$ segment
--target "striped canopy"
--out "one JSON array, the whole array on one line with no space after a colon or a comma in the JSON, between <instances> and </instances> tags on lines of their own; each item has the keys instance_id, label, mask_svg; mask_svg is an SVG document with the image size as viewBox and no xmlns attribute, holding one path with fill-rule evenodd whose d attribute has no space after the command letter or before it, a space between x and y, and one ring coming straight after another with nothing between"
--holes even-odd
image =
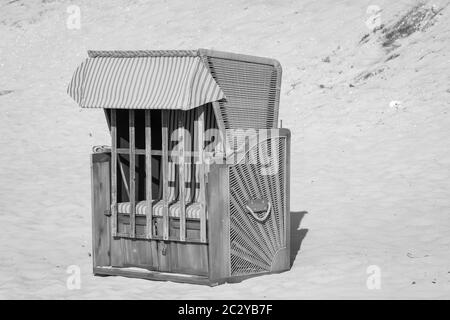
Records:
<instances>
[{"instance_id":1,"label":"striped canopy","mask_svg":"<svg viewBox=\"0 0 450 320\"><path fill-rule=\"evenodd\" d=\"M83 108L149 109L174 109L189 110L207 103L217 101L226 97L199 56L193 51L89 51L89 57L76 69L68 88L68 94Z\"/></svg>"}]
</instances>

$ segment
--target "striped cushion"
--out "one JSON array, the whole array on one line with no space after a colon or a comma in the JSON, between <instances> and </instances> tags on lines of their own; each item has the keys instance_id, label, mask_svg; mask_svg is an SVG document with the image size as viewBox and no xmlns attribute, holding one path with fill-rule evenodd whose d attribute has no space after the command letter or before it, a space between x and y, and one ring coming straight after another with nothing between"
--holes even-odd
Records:
<instances>
[{"instance_id":1,"label":"striped cushion","mask_svg":"<svg viewBox=\"0 0 450 320\"><path fill-rule=\"evenodd\" d=\"M187 206L186 211L186 216L187 218L196 219L200 219L200 216L201 204L196 202L191 204ZM181 211L181 209L180 202L177 202L170 206L169 211L169 215L172 217L180 217Z\"/></svg>"},{"instance_id":2,"label":"striped cushion","mask_svg":"<svg viewBox=\"0 0 450 320\"><path fill-rule=\"evenodd\" d=\"M196 202L188 205L186 209L186 218L193 219L199 219L200 217L201 204ZM180 206L180 202L176 202L169 206L169 216L179 218L181 210ZM129 202L118 203L118 212L124 214L131 214L131 206ZM157 201L153 206L153 216L163 216L163 201ZM147 207L147 201L141 201L136 204L136 215L145 215Z\"/></svg>"},{"instance_id":3,"label":"striped cushion","mask_svg":"<svg viewBox=\"0 0 450 320\"><path fill-rule=\"evenodd\" d=\"M131 211L131 206L130 202L121 202L123 203L118 203L118 212L121 213L129 214ZM145 215L146 207L147 209L146 201L141 201L137 203L136 204L136 214L139 215Z\"/></svg>"}]
</instances>

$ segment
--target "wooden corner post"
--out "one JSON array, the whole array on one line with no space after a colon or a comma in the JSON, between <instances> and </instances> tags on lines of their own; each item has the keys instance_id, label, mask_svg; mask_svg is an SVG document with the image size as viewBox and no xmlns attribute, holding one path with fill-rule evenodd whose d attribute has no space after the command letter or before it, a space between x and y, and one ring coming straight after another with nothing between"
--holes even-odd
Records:
<instances>
[{"instance_id":1,"label":"wooden corner post","mask_svg":"<svg viewBox=\"0 0 450 320\"><path fill-rule=\"evenodd\" d=\"M116 110L111 108L111 137L112 141L111 146L111 216L111 228L112 236L117 236L117 220L118 216L117 211L117 154L117 129Z\"/></svg>"},{"instance_id":2,"label":"wooden corner post","mask_svg":"<svg viewBox=\"0 0 450 320\"><path fill-rule=\"evenodd\" d=\"M168 155L169 137L168 127L169 117L169 110L161 110L162 122L162 173L163 183L162 181L163 189L163 239L168 241L169 237L169 202L168 198L169 194L169 188L168 184L169 176L169 159Z\"/></svg>"},{"instance_id":3,"label":"wooden corner post","mask_svg":"<svg viewBox=\"0 0 450 320\"><path fill-rule=\"evenodd\" d=\"M150 110L145 110L145 146L146 182L146 213L146 237L151 240L153 236L153 221L152 217L153 213L152 202L152 172L151 137L151 117Z\"/></svg>"},{"instance_id":4,"label":"wooden corner post","mask_svg":"<svg viewBox=\"0 0 450 320\"><path fill-rule=\"evenodd\" d=\"M230 227L229 204L229 183L228 166L224 164L212 164L208 176L208 191L207 195L208 217L208 240L209 276L211 283L222 282L230 276Z\"/></svg>"}]
</instances>

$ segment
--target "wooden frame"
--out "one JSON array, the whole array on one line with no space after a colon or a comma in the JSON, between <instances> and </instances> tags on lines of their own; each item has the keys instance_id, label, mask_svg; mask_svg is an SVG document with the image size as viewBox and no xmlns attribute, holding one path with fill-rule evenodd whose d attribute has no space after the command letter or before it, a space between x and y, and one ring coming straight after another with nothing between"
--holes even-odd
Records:
<instances>
[{"instance_id":1,"label":"wooden frame","mask_svg":"<svg viewBox=\"0 0 450 320\"><path fill-rule=\"evenodd\" d=\"M130 195L129 197L131 209L130 218L130 236L135 238L136 224L135 226L136 209L136 205L135 201L136 201L135 187L136 183L135 178L135 163L136 159L135 152L135 110L129 110L129 146L130 168Z\"/></svg>"},{"instance_id":2,"label":"wooden frame","mask_svg":"<svg viewBox=\"0 0 450 320\"><path fill-rule=\"evenodd\" d=\"M93 153L91 169L92 180L93 268L95 275L116 275L148 279L192 283L212 286L226 282L238 282L247 278L263 274L281 272L289 269L289 222L290 132L286 129L279 130L279 137L286 141L283 159L284 173L281 178L283 185L271 186L269 179L259 183L254 175L234 183L230 177L234 163L212 164L206 169L205 158L211 158L218 151L217 157L234 156L225 154L226 150L204 151L204 143L206 110L214 112L219 130L226 140L227 120L228 114L222 113L221 107L229 113L234 109L220 101L197 107L193 118L196 140L194 149L188 146L184 128L186 122L186 111L178 111L178 148L173 148L168 139L173 125L169 115L177 113L170 110L161 110L156 113L151 110L144 110L144 131L139 131L143 124L137 110L128 109L128 128L129 144L124 146L118 142L118 113L114 108L107 113L112 138L111 152ZM282 196L284 207L278 202L273 205L282 215L283 222L269 221L270 228L275 229L280 225L285 229L280 242L275 235L266 232L267 228L259 224L251 235L274 246L281 242L273 257L269 267L264 270L254 270L249 267L246 274L236 272L232 262L232 256L236 252L231 232L236 222L232 212L234 188L251 190L250 186L259 184L266 190L271 189ZM276 128L278 121L279 94L281 81L281 67L276 60L201 49L196 52L208 64L208 57L221 58L221 62L237 61L263 65L266 70L274 68L270 81L271 90L275 93L271 104L275 109L272 123L267 123L267 129ZM189 206L188 198L186 159L196 152L198 161L195 168L198 172L193 193L198 192L200 207L199 219L187 218ZM173 217L170 208L175 200L168 194L173 182L169 180L169 159L178 158L177 189L180 208L179 217ZM129 213L117 212L124 189L129 195ZM145 196L142 187L142 165L141 156L145 156ZM145 215L137 214L140 201L145 201ZM162 204L162 216L153 216L154 207ZM154 186L153 177L158 168L160 172L159 185ZM152 124L161 122L161 131L152 131ZM130 155L129 166L119 159L125 155ZM251 142L246 148L258 148L258 140ZM156 186L162 194L155 200L152 194L157 191ZM250 226L254 222L245 220L243 225ZM214 65L209 65L211 72L214 78ZM261 269L266 266L260 262Z\"/></svg>"},{"instance_id":3,"label":"wooden frame","mask_svg":"<svg viewBox=\"0 0 450 320\"><path fill-rule=\"evenodd\" d=\"M135 268L131 269L124 268L108 267L95 267L93 272L97 275L122 276L133 278L138 278L150 280L161 281L170 281L184 283L204 285L214 286L220 283L213 283L205 276L188 275L169 273L171 272L162 272L146 270L143 269L139 270Z\"/></svg>"},{"instance_id":4,"label":"wooden frame","mask_svg":"<svg viewBox=\"0 0 450 320\"><path fill-rule=\"evenodd\" d=\"M152 229L153 223L153 210L152 203L153 205L152 192L152 158L151 151L152 147L151 142L151 117L150 110L145 110L145 144L146 150L145 148L146 166L146 199L147 203L146 220L146 235L148 239L152 239L153 235Z\"/></svg>"},{"instance_id":5,"label":"wooden frame","mask_svg":"<svg viewBox=\"0 0 450 320\"><path fill-rule=\"evenodd\" d=\"M117 236L117 155L117 131L116 114L116 110L112 109L111 112L111 126L112 148L111 181L111 205L112 217L111 222L112 236Z\"/></svg>"},{"instance_id":6,"label":"wooden frame","mask_svg":"<svg viewBox=\"0 0 450 320\"><path fill-rule=\"evenodd\" d=\"M163 239L168 241L169 237L169 216L168 209L169 211L168 196L168 173L169 169L168 167L169 163L168 158L168 143L169 139L168 128L168 110L164 110L161 112L162 120L161 118L162 128L162 175L163 183L162 181L163 191Z\"/></svg>"},{"instance_id":7,"label":"wooden frame","mask_svg":"<svg viewBox=\"0 0 450 320\"><path fill-rule=\"evenodd\" d=\"M271 270L252 274L235 276L231 275L230 254L230 204L229 193L224 191L230 189L229 172L230 164L213 164L207 174L206 195L206 207L208 211L207 230L207 242L186 239L182 241L180 236L172 236L167 239L153 234L151 239L145 235L132 238L127 234L120 238L112 236L110 219L114 218L107 214L110 203L110 167L112 163L112 153L105 152L92 155L93 215L93 247L94 273L101 275L118 275L156 280L162 280L202 284L213 286L225 282L238 282L251 277L264 274L281 272L289 269L289 227L289 180L290 170L289 166L290 140L290 132L286 129L279 129L279 137L286 139L285 161L285 170L284 174L286 187L284 223L286 238L285 246L280 251L273 262ZM130 254L131 250L137 250L138 254L152 256L154 261L152 265L138 263L139 258L134 264L127 260L117 263L117 255ZM186 269L181 266L177 267L175 271L183 271L183 275L174 274L171 263L183 263L176 259L180 256L193 257L191 266ZM169 244L167 256L163 255L163 244ZM135 265L143 270L132 270L125 267ZM204 264L196 265L200 253ZM140 220L148 217L141 217L135 221L141 226ZM253 149L258 141L248 147ZM163 267L159 270L155 263ZM183 223L179 219L178 226ZM185 223L186 229L189 223Z\"/></svg>"},{"instance_id":8,"label":"wooden frame","mask_svg":"<svg viewBox=\"0 0 450 320\"><path fill-rule=\"evenodd\" d=\"M99 153L91 155L91 175L92 197L92 248L93 264L94 268L101 266L108 266L111 264L110 249L110 244L115 226L112 222L115 217L110 214L112 195L111 191L112 181L111 169L112 163L112 157L110 153Z\"/></svg>"},{"instance_id":9,"label":"wooden frame","mask_svg":"<svg viewBox=\"0 0 450 320\"><path fill-rule=\"evenodd\" d=\"M179 132L178 139L178 147L179 181L180 179L179 188L179 192L180 210L181 208L180 217L180 241L186 241L186 218L185 189L185 135L184 128L185 114L183 111L181 116L178 122L178 128Z\"/></svg>"},{"instance_id":10,"label":"wooden frame","mask_svg":"<svg viewBox=\"0 0 450 320\"><path fill-rule=\"evenodd\" d=\"M200 242L206 242L206 221L205 194L206 190L205 181L205 169L204 171L205 164L204 151L203 153L204 145L204 107L199 107L197 120L195 121L198 134L197 133L198 141L198 157L200 162L198 167L199 171L200 187L200 203L201 207L200 216Z\"/></svg>"}]
</instances>

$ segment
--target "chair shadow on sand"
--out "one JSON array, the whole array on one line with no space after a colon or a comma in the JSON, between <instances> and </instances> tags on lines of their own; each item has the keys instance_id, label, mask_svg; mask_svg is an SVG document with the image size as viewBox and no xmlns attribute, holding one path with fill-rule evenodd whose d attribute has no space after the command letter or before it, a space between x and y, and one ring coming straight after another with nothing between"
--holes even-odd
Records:
<instances>
[{"instance_id":1,"label":"chair shadow on sand","mask_svg":"<svg viewBox=\"0 0 450 320\"><path fill-rule=\"evenodd\" d=\"M290 268L292 266L303 241L306 236L308 229L304 228L299 228L304 215L308 213L307 211L291 211L290 214Z\"/></svg>"}]
</instances>

